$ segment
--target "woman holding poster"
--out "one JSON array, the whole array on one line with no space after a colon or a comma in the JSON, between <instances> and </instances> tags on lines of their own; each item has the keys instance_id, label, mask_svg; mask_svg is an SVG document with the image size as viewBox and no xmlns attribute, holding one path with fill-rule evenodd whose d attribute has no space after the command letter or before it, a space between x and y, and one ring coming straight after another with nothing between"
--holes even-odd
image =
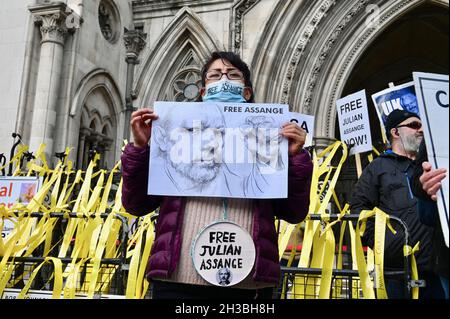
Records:
<instances>
[{"instance_id":1,"label":"woman holding poster","mask_svg":"<svg viewBox=\"0 0 450 319\"><path fill-rule=\"evenodd\" d=\"M304 219L308 210L312 163L308 153L303 147L307 133L294 123L286 123L280 130L280 135L289 140L288 198L257 200L242 198L153 196L146 193L148 183L159 183L155 180L148 180L149 158L149 142L151 134L152 121L157 121L159 116L150 109L144 108L133 113L131 123L134 142L127 145L122 156L123 176L122 202L128 212L138 216L150 213L159 207L159 214L156 224L156 235L147 267L146 277L153 284L152 295L154 299L169 298L271 298L273 289L278 284L280 272L277 235L274 225L274 216L281 218L291 223L298 223ZM199 102L215 102L250 103L254 102L252 83L248 67L236 54L229 52L214 52L203 68ZM200 161L199 165L207 165Z\"/></svg>"}]
</instances>

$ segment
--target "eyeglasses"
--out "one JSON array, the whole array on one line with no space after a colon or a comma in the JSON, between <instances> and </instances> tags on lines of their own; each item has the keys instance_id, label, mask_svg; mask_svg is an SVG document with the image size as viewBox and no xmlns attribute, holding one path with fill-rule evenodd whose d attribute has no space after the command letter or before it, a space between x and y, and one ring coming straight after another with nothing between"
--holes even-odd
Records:
<instances>
[{"instance_id":1,"label":"eyeglasses","mask_svg":"<svg viewBox=\"0 0 450 319\"><path fill-rule=\"evenodd\" d=\"M221 79L224 74L226 75L229 80L243 80L244 78L243 73L240 71L236 69L231 69L233 70L229 70L226 74L218 70L212 70L207 72L206 75L206 79L208 80L217 81Z\"/></svg>"},{"instance_id":2,"label":"eyeglasses","mask_svg":"<svg viewBox=\"0 0 450 319\"><path fill-rule=\"evenodd\" d=\"M402 127L407 127L415 130L419 130L422 126L422 123L417 121L415 121L402 125L397 126L397 128Z\"/></svg>"}]
</instances>

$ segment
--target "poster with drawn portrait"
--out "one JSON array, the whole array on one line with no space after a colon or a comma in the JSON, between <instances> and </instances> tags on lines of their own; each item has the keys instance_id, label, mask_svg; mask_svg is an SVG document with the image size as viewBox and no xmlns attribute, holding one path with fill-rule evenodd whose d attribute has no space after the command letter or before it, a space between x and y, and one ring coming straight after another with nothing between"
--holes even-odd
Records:
<instances>
[{"instance_id":1,"label":"poster with drawn portrait","mask_svg":"<svg viewBox=\"0 0 450 319\"><path fill-rule=\"evenodd\" d=\"M152 125L150 152L148 194L175 196L200 196L250 198L287 198L288 140L279 134L283 124L289 122L289 110L287 105L275 104L212 103L156 102L153 109L160 116Z\"/></svg>"}]
</instances>

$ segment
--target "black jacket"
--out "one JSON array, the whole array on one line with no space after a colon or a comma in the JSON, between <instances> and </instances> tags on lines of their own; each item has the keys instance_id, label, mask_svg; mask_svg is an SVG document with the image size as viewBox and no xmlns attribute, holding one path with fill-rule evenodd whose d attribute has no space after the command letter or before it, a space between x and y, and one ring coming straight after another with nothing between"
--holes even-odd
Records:
<instances>
[{"instance_id":1,"label":"black jacket","mask_svg":"<svg viewBox=\"0 0 450 319\"><path fill-rule=\"evenodd\" d=\"M428 161L426 148L423 140L422 142L417 155L411 183L413 194L419 199L419 220L428 225L434 227L433 241L432 246L432 261L433 271L440 276L449 277L449 250L445 243L440 221L439 218L438 213L437 203L432 200L428 194L424 191L420 182L420 177L423 173L422 164L424 161Z\"/></svg>"},{"instance_id":2,"label":"black jacket","mask_svg":"<svg viewBox=\"0 0 450 319\"><path fill-rule=\"evenodd\" d=\"M416 256L419 271L431 271L431 265L430 261L431 251L432 228L420 223L417 212L417 200L412 194L409 180L412 172L414 162L406 157L397 155L390 150L382 154L366 167L356 185L350 202L352 213L358 214L363 210L371 210L376 207L388 214L400 218L407 226L409 234L409 244L412 248L420 240L420 249ZM386 269L404 269L403 247L405 243L404 233L401 226L396 223L391 222L398 234L392 234L390 230L386 228L384 263ZM369 221L363 239L363 244L373 247L374 223Z\"/></svg>"}]
</instances>

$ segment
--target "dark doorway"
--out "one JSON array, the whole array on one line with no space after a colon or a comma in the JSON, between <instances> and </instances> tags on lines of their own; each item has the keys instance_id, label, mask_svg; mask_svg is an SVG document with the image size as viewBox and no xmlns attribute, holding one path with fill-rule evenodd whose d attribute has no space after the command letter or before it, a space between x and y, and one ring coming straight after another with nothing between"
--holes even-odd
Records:
<instances>
[{"instance_id":1,"label":"dark doorway","mask_svg":"<svg viewBox=\"0 0 450 319\"><path fill-rule=\"evenodd\" d=\"M389 82L399 85L413 80L412 72L425 72L449 74L449 12L447 7L429 3L424 3L403 15L382 32L377 38L367 49L355 66L345 86L342 97L361 90L365 88L368 102L373 144L378 150L383 150L381 131L377 114L371 99L371 95L388 87ZM354 156L347 161L343 170L336 190L339 195L342 204L348 202L353 186L357 179ZM368 163L366 154L362 154L363 167ZM336 123L335 137L340 138L338 123Z\"/></svg>"}]
</instances>

